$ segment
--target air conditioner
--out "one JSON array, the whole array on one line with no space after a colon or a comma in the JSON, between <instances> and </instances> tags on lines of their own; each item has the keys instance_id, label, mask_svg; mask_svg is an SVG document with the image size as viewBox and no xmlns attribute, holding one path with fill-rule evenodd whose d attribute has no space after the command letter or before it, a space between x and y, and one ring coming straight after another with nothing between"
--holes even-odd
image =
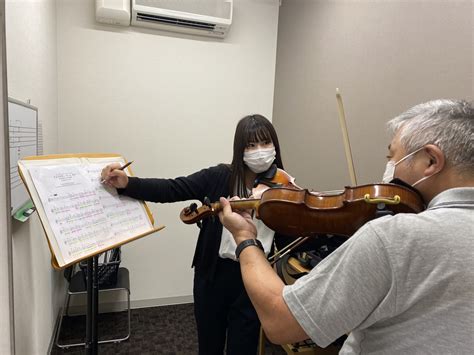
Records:
<instances>
[{"instance_id":1,"label":"air conditioner","mask_svg":"<svg viewBox=\"0 0 474 355\"><path fill-rule=\"evenodd\" d=\"M232 22L232 0L131 0L132 9L131 18L131 25L184 33L216 37L225 37L229 29Z\"/></svg>"},{"instance_id":2,"label":"air conditioner","mask_svg":"<svg viewBox=\"0 0 474 355\"><path fill-rule=\"evenodd\" d=\"M97 22L103 23L111 25L128 26L130 25L130 0L96 0L96 18Z\"/></svg>"}]
</instances>

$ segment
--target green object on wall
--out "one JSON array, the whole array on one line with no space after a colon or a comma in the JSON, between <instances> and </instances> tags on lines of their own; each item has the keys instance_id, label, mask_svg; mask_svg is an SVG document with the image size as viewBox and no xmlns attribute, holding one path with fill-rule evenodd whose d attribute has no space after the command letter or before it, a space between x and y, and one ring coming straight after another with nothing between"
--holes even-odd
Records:
<instances>
[{"instance_id":1,"label":"green object on wall","mask_svg":"<svg viewBox=\"0 0 474 355\"><path fill-rule=\"evenodd\" d=\"M22 222L25 222L33 213L36 209L31 201L29 201L24 205L15 213L13 217L18 220Z\"/></svg>"}]
</instances>

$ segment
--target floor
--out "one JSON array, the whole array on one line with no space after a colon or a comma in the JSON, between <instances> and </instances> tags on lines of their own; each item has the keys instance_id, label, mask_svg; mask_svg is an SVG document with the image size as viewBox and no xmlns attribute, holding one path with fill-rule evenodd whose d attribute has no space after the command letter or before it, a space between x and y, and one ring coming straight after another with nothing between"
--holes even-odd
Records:
<instances>
[{"instance_id":1,"label":"floor","mask_svg":"<svg viewBox=\"0 0 474 355\"><path fill-rule=\"evenodd\" d=\"M137 309L133 309L131 313L131 335L129 339L120 343L113 343L99 344L99 354L151 354L190 355L197 354L197 337L192 304L177 305ZM127 312L101 314L99 318L99 340L125 337L128 331L127 326ZM76 316L72 317L64 317L59 340L59 344L67 344L84 342L85 330L85 316ZM84 345L65 349L54 347L51 354L55 355L62 354L84 354ZM265 355L282 355L287 354L281 347L267 342L265 348Z\"/></svg>"}]
</instances>

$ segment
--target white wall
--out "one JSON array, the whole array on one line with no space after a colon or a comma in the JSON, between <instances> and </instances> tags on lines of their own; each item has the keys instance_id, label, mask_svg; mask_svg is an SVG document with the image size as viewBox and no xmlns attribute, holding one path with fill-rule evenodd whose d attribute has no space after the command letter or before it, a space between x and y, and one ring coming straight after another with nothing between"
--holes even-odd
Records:
<instances>
[{"instance_id":1,"label":"white wall","mask_svg":"<svg viewBox=\"0 0 474 355\"><path fill-rule=\"evenodd\" d=\"M350 139L359 184L380 181L386 161L387 136L385 132L385 122L413 105L436 98L463 98L470 99L474 98L473 55L473 2L468 0L454 1L402 1L284 0L280 9L274 111L274 123L280 134L286 167L300 185L319 190L341 189L350 183L337 111L335 88L340 87L343 96Z\"/></svg>"},{"instance_id":2,"label":"white wall","mask_svg":"<svg viewBox=\"0 0 474 355\"><path fill-rule=\"evenodd\" d=\"M0 188L0 292L0 353L5 355L10 354L14 351L12 339L14 328L12 321L13 311L11 306L13 301L12 297L11 272L12 274L11 259L11 240L9 220L10 218L10 209L8 195L7 177L9 173L8 165L7 132L7 117L6 113L7 101L6 69L5 38L5 6L4 2L0 2Z\"/></svg>"},{"instance_id":3,"label":"white wall","mask_svg":"<svg viewBox=\"0 0 474 355\"><path fill-rule=\"evenodd\" d=\"M137 176L160 177L174 177L222 162L231 162L232 142L236 122L246 114L259 112L271 118L272 112L279 0L234 0L234 20L228 36L223 40L175 34L134 27L120 28L97 24L94 19L93 0L85 1L58 1L58 41L59 147L61 152L116 152L135 162L132 167ZM151 205L157 224L167 225L163 231L123 247L123 265L130 269L133 306L137 306L192 301L192 271L190 267L198 231L196 226L184 225L179 219L179 211L188 204L183 202L169 205Z\"/></svg>"},{"instance_id":4,"label":"white wall","mask_svg":"<svg viewBox=\"0 0 474 355\"><path fill-rule=\"evenodd\" d=\"M54 0L36 0L14 1L6 1L6 27L8 86L9 96L23 101L30 99L32 105L38 107L39 118L43 124L45 154L57 153L57 92L56 31L56 5ZM13 244L14 288L16 350L17 354L43 354L47 351L58 309L58 305L64 295L62 290L61 273L53 271L50 262L50 254L45 237L36 214L34 214L27 223L12 220Z\"/></svg>"},{"instance_id":5,"label":"white wall","mask_svg":"<svg viewBox=\"0 0 474 355\"><path fill-rule=\"evenodd\" d=\"M200 168L230 159L233 130L238 119L248 113L259 112L271 117L275 65L278 0L235 1L235 20L230 35L223 41L134 28L124 29L98 25L94 21L93 1L45 0L11 1L6 2L6 28L9 96L27 101L39 108L39 117L43 125L44 153L98 151L122 153L125 157L136 160L135 169L137 175L170 176L189 173ZM13 243L16 349L18 354L43 354L47 351L58 309L64 295L62 273L53 271L50 264L50 254L37 216L33 215L27 223L12 222ZM158 224L168 225L164 232L124 247L124 265L131 269L132 294L135 306L191 301L192 273L190 265L197 232L195 226L186 226L177 220L182 206L152 207Z\"/></svg>"}]
</instances>

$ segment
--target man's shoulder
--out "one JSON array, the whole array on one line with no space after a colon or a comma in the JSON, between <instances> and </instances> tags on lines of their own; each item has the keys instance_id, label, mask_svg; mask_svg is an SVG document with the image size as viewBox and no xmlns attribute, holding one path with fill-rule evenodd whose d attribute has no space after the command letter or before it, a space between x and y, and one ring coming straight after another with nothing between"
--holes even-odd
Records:
<instances>
[{"instance_id":1,"label":"man's shoulder","mask_svg":"<svg viewBox=\"0 0 474 355\"><path fill-rule=\"evenodd\" d=\"M405 227L408 228L419 221L423 219L420 214L412 213L397 213L399 214L385 216L375 219L367 223L373 228L379 230L379 229L386 230L391 227L400 228L404 229Z\"/></svg>"},{"instance_id":2,"label":"man's shoulder","mask_svg":"<svg viewBox=\"0 0 474 355\"><path fill-rule=\"evenodd\" d=\"M429 225L424 217L419 214L411 213L401 213L382 217L370 221L363 226L359 231L366 235L372 235L372 239L376 239L386 247L389 245L400 243L404 244L409 241L411 235L423 234L423 231L429 229Z\"/></svg>"},{"instance_id":3,"label":"man's shoulder","mask_svg":"<svg viewBox=\"0 0 474 355\"><path fill-rule=\"evenodd\" d=\"M385 216L371 221L364 226L369 228L386 247L399 248L403 248L415 246L421 244L425 245L428 238L432 243L446 242L446 237L454 233L461 234L468 234L468 222L469 216L454 209L435 209L431 210L426 210L417 214L413 213L401 213L391 216Z\"/></svg>"}]
</instances>

